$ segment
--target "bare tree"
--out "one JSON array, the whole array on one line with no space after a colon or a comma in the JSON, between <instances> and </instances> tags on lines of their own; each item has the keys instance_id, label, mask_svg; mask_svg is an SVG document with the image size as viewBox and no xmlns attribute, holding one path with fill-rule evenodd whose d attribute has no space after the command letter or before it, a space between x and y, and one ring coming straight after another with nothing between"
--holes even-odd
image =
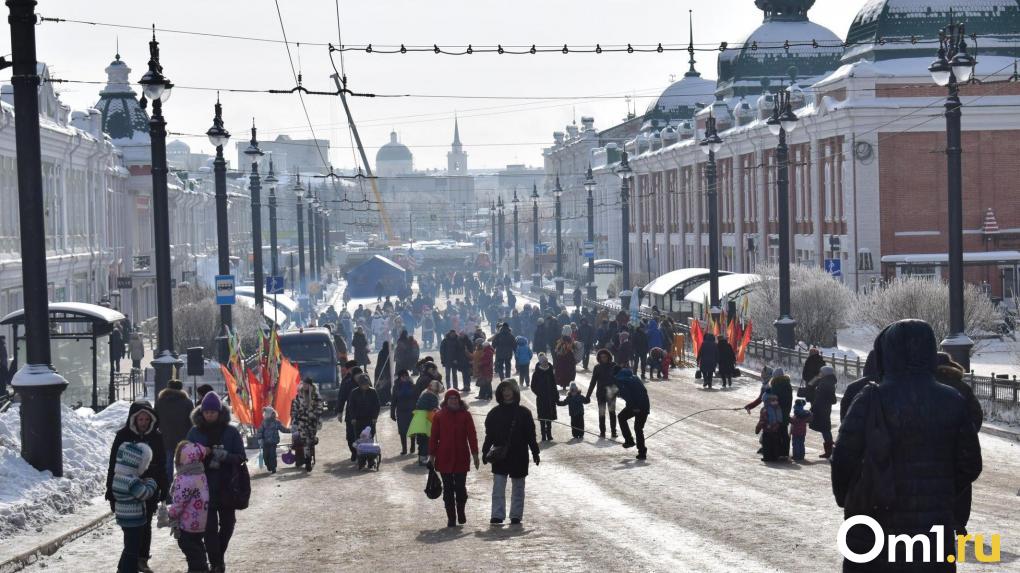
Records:
<instances>
[{"instance_id":1,"label":"bare tree","mask_svg":"<svg viewBox=\"0 0 1020 573\"><path fill-rule=\"evenodd\" d=\"M813 345L834 346L837 330L846 326L846 322L853 304L853 294L843 283L835 280L824 270L813 266L795 265L791 267L791 312L797 323L795 332L797 340ZM775 335L772 324L779 316L779 299L778 268L775 264L762 265L757 271L764 279L750 294L750 314L756 332L764 338L771 338Z\"/></svg>"},{"instance_id":2,"label":"bare tree","mask_svg":"<svg viewBox=\"0 0 1020 573\"><path fill-rule=\"evenodd\" d=\"M204 346L206 357L216 357L216 338L223 334L220 322L219 306L215 304L215 297L212 289L192 286L175 289L173 318L174 328L174 347L179 351L194 346ZM246 352L255 351L258 341L258 330L264 323L264 318L257 309L242 305L234 305L232 311L232 320L234 328L240 335L242 348Z\"/></svg>"},{"instance_id":3,"label":"bare tree","mask_svg":"<svg viewBox=\"0 0 1020 573\"><path fill-rule=\"evenodd\" d=\"M938 340L943 340L950 334L949 315L949 289L947 284L940 280L922 277L904 276L891 281L884 286L858 298L854 314L856 321L878 330L895 321L911 318L924 320L932 327ZM967 334L979 341L979 336L993 331L1000 318L1000 313L986 295L974 285L966 284L964 294L964 320Z\"/></svg>"}]
</instances>

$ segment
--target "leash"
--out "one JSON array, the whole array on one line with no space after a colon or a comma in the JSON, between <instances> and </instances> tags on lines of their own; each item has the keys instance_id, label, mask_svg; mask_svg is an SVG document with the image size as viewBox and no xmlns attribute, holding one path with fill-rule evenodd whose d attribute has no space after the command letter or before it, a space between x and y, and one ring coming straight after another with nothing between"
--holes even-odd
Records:
<instances>
[{"instance_id":1,"label":"leash","mask_svg":"<svg viewBox=\"0 0 1020 573\"><path fill-rule=\"evenodd\" d=\"M715 411L739 411L744 408L739 407L737 408L711 408L695 412L672 422L646 436L646 441L654 436L678 423L703 413Z\"/></svg>"}]
</instances>

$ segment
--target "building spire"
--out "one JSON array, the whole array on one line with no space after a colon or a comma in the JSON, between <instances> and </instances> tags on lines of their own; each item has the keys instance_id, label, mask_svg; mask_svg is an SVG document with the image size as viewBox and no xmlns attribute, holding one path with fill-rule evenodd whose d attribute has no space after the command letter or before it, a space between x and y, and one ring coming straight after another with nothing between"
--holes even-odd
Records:
<instances>
[{"instance_id":1,"label":"building spire","mask_svg":"<svg viewBox=\"0 0 1020 573\"><path fill-rule=\"evenodd\" d=\"M689 35L690 41L687 50L689 54L689 70L685 73L685 77L700 77L700 73L695 68L696 61L695 58L695 52L693 38L693 10L689 10Z\"/></svg>"},{"instance_id":2,"label":"building spire","mask_svg":"<svg viewBox=\"0 0 1020 573\"><path fill-rule=\"evenodd\" d=\"M455 112L455 127L453 144L452 145L456 148L460 147L461 143L459 133L459 126L457 117Z\"/></svg>"}]
</instances>

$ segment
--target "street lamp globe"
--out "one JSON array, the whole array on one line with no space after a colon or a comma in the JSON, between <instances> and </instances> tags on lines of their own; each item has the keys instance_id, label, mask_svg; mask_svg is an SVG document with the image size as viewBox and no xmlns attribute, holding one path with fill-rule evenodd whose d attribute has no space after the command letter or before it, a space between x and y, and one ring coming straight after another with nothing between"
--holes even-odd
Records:
<instances>
[{"instance_id":1,"label":"street lamp globe","mask_svg":"<svg viewBox=\"0 0 1020 573\"><path fill-rule=\"evenodd\" d=\"M953 72L958 82L965 83L970 81L973 75L974 69L977 61L966 51L966 44L961 40L960 47L960 51L955 55L950 63Z\"/></svg>"},{"instance_id":2,"label":"street lamp globe","mask_svg":"<svg viewBox=\"0 0 1020 573\"><path fill-rule=\"evenodd\" d=\"M224 127L222 118L221 105L218 100L215 106L215 114L212 127L208 130L206 134L213 147L217 148L225 146L229 142L230 134Z\"/></svg>"},{"instance_id":3,"label":"street lamp globe","mask_svg":"<svg viewBox=\"0 0 1020 573\"><path fill-rule=\"evenodd\" d=\"M596 186L596 182L594 178L593 171L590 163L589 163L585 179L583 185L590 196L592 194Z\"/></svg>"},{"instance_id":4,"label":"street lamp globe","mask_svg":"<svg viewBox=\"0 0 1020 573\"><path fill-rule=\"evenodd\" d=\"M621 180L627 180L633 176L633 171L629 164L628 155L625 150L621 155L620 165L616 169L616 173Z\"/></svg>"},{"instance_id":5,"label":"street lamp globe","mask_svg":"<svg viewBox=\"0 0 1020 573\"><path fill-rule=\"evenodd\" d=\"M788 100L787 105L785 110L779 118L780 127L788 133L792 133L798 126L798 118L791 108Z\"/></svg>"},{"instance_id":6,"label":"street lamp globe","mask_svg":"<svg viewBox=\"0 0 1020 573\"><path fill-rule=\"evenodd\" d=\"M259 147L258 140L257 142L256 128L253 120L252 133L252 137L248 146L243 152L254 168L257 167L264 153Z\"/></svg>"},{"instance_id":7,"label":"street lamp globe","mask_svg":"<svg viewBox=\"0 0 1020 573\"><path fill-rule=\"evenodd\" d=\"M563 190L560 183L559 177L557 174L555 181L555 185L552 191L554 197L558 199L562 196Z\"/></svg>"},{"instance_id":8,"label":"street lamp globe","mask_svg":"<svg viewBox=\"0 0 1020 573\"><path fill-rule=\"evenodd\" d=\"M700 145L703 152L707 155L711 153L716 153L721 150L723 142L719 136L716 129L716 121L714 116L710 115L706 122L705 137L701 140Z\"/></svg>"},{"instance_id":9,"label":"street lamp globe","mask_svg":"<svg viewBox=\"0 0 1020 573\"><path fill-rule=\"evenodd\" d=\"M276 176L274 171L274 167L272 159L272 154L270 151L269 156L269 170L267 175L264 179L265 183L274 184L280 180Z\"/></svg>"},{"instance_id":10,"label":"street lamp globe","mask_svg":"<svg viewBox=\"0 0 1020 573\"><path fill-rule=\"evenodd\" d=\"M537 185L533 184L533 191L531 195L531 197L537 206L538 198L539 200L539 195L537 191Z\"/></svg>"},{"instance_id":11,"label":"street lamp globe","mask_svg":"<svg viewBox=\"0 0 1020 573\"><path fill-rule=\"evenodd\" d=\"M516 207L520 202L520 201L518 197L516 186L513 191L513 197L510 202Z\"/></svg>"},{"instance_id":12,"label":"street lamp globe","mask_svg":"<svg viewBox=\"0 0 1020 573\"><path fill-rule=\"evenodd\" d=\"M928 68L934 81L938 86L943 87L947 86L951 79L953 69L946 58L946 53L944 48L940 48L937 58Z\"/></svg>"}]
</instances>

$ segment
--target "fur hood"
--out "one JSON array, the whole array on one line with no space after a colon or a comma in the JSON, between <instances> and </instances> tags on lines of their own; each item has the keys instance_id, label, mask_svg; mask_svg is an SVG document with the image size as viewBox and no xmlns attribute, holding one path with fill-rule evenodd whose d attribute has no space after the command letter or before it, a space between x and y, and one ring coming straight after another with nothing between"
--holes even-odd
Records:
<instances>
[{"instance_id":1,"label":"fur hood","mask_svg":"<svg viewBox=\"0 0 1020 573\"><path fill-rule=\"evenodd\" d=\"M194 426L201 431L204 432L217 426L221 428L228 426L230 424L232 416L231 411L228 405L224 404L221 408L219 418L214 422L210 423L205 420L202 414L201 406L196 407L192 412L191 419Z\"/></svg>"},{"instance_id":2,"label":"fur hood","mask_svg":"<svg viewBox=\"0 0 1020 573\"><path fill-rule=\"evenodd\" d=\"M132 403L129 409L128 418L124 427L139 436L144 437L155 432L158 428L158 418L153 408L149 402L145 401L137 401ZM142 412L146 412L151 416L152 420L148 430L144 433L137 430L136 423L136 418Z\"/></svg>"},{"instance_id":3,"label":"fur hood","mask_svg":"<svg viewBox=\"0 0 1020 573\"><path fill-rule=\"evenodd\" d=\"M936 368L936 379L941 382L948 381L962 381L964 376L964 372L958 368L950 365L941 365Z\"/></svg>"},{"instance_id":4,"label":"fur hood","mask_svg":"<svg viewBox=\"0 0 1020 573\"><path fill-rule=\"evenodd\" d=\"M501 382L496 389L494 395L499 404L503 404L502 392L504 388L509 387L513 390L514 394L512 401L513 404L520 404L521 398L520 389L515 380L509 380L509 379Z\"/></svg>"},{"instance_id":5,"label":"fur hood","mask_svg":"<svg viewBox=\"0 0 1020 573\"><path fill-rule=\"evenodd\" d=\"M170 388L164 388L159 394L157 400L163 400L164 398L173 397L182 398L190 401L190 398L187 393L182 390Z\"/></svg>"}]
</instances>

